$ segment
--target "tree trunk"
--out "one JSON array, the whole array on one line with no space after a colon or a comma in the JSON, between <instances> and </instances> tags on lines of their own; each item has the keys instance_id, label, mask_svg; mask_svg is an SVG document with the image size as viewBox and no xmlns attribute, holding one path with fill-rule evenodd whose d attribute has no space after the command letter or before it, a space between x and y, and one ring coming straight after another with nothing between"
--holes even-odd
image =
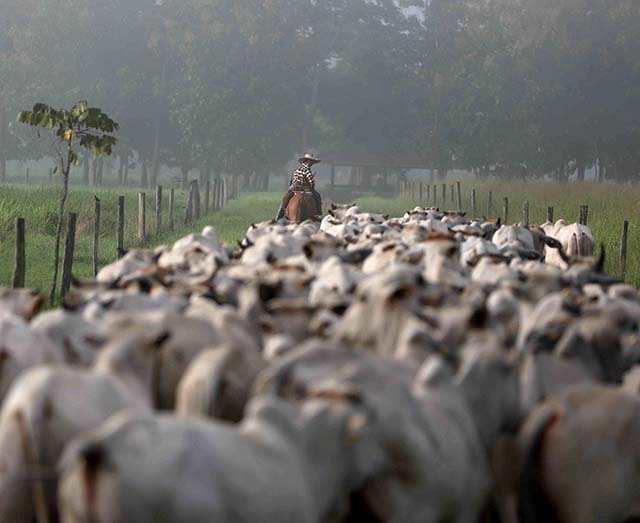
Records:
<instances>
[{"instance_id":1,"label":"tree trunk","mask_svg":"<svg viewBox=\"0 0 640 523\"><path fill-rule=\"evenodd\" d=\"M97 186L97 179L98 163L98 159L94 157L91 164L91 173L92 185L93 187Z\"/></svg>"},{"instance_id":2,"label":"tree trunk","mask_svg":"<svg viewBox=\"0 0 640 523\"><path fill-rule=\"evenodd\" d=\"M88 186L89 186L90 176L90 154L88 150L85 150L83 160L83 185Z\"/></svg>"},{"instance_id":3,"label":"tree trunk","mask_svg":"<svg viewBox=\"0 0 640 523\"><path fill-rule=\"evenodd\" d=\"M122 186L123 184L123 180L124 168L125 160L122 154L120 154L119 159L118 178L117 182L118 186Z\"/></svg>"},{"instance_id":4,"label":"tree trunk","mask_svg":"<svg viewBox=\"0 0 640 523\"><path fill-rule=\"evenodd\" d=\"M126 186L128 185L129 164L129 151L126 151L125 156L125 161L123 177L123 185Z\"/></svg>"},{"instance_id":5,"label":"tree trunk","mask_svg":"<svg viewBox=\"0 0 640 523\"><path fill-rule=\"evenodd\" d=\"M577 181L582 182L584 181L585 177L585 164L582 160L578 160L577 165Z\"/></svg>"},{"instance_id":6,"label":"tree trunk","mask_svg":"<svg viewBox=\"0 0 640 523\"><path fill-rule=\"evenodd\" d=\"M60 203L56 233L54 252L54 268L51 288L49 298L50 305L54 305L57 284L57 280L59 265L60 243L61 239L64 216L65 205L67 200L68 194L69 172L71 165L71 145L68 145L66 169L64 164L60 166L63 176L63 194Z\"/></svg>"},{"instance_id":7,"label":"tree trunk","mask_svg":"<svg viewBox=\"0 0 640 523\"><path fill-rule=\"evenodd\" d=\"M269 190L270 180L270 172L266 172L262 178L262 190L266 192Z\"/></svg>"},{"instance_id":8,"label":"tree trunk","mask_svg":"<svg viewBox=\"0 0 640 523\"><path fill-rule=\"evenodd\" d=\"M154 143L152 156L151 163L151 187L155 188L158 183L159 161L159 143L160 121L159 111L157 114L154 131Z\"/></svg>"},{"instance_id":9,"label":"tree trunk","mask_svg":"<svg viewBox=\"0 0 640 523\"><path fill-rule=\"evenodd\" d=\"M97 183L99 187L103 186L103 179L104 163L104 159L105 158L101 157L98 160Z\"/></svg>"},{"instance_id":10,"label":"tree trunk","mask_svg":"<svg viewBox=\"0 0 640 523\"><path fill-rule=\"evenodd\" d=\"M140 184L142 188L147 188L148 186L148 169L146 157L143 155L140 156L141 166L141 180Z\"/></svg>"},{"instance_id":11,"label":"tree trunk","mask_svg":"<svg viewBox=\"0 0 640 523\"><path fill-rule=\"evenodd\" d=\"M7 128L6 115L4 107L4 100L0 98L0 182L3 183L6 181L6 163L7 159L6 157L7 135Z\"/></svg>"}]
</instances>

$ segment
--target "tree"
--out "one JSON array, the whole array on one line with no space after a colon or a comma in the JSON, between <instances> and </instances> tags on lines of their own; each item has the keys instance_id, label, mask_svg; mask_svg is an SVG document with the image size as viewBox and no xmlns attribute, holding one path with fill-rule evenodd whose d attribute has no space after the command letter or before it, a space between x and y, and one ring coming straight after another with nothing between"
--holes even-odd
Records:
<instances>
[{"instance_id":1,"label":"tree","mask_svg":"<svg viewBox=\"0 0 640 523\"><path fill-rule=\"evenodd\" d=\"M112 120L99 108L89 107L87 101L81 101L68 110L56 110L46 104L40 103L36 104L31 111L24 111L19 113L18 118L19 122L33 126L53 130L55 135L54 147L57 158L56 172L61 172L63 179L63 192L60 203L55 242L53 279L49 298L52 305L55 299L59 261L59 252L65 205L68 195L69 174L71 166L80 164L77 148L83 148L93 152L97 158L102 154L109 156L117 142L116 138L111 135L120 128L118 124Z\"/></svg>"}]
</instances>

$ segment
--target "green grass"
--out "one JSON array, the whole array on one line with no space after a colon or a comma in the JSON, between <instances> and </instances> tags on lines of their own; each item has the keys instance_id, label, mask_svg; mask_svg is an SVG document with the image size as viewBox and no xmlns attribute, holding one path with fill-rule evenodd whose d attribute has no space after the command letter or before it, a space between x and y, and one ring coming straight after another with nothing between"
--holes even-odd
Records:
<instances>
[{"instance_id":1,"label":"green grass","mask_svg":"<svg viewBox=\"0 0 640 523\"><path fill-rule=\"evenodd\" d=\"M93 253L94 195L101 199L101 230L99 252L99 264L101 268L116 259L117 199L120 194L125 195L125 248L148 247L171 244L188 233L201 230L207 225L213 225L227 242L233 242L242 237L251 223L272 218L277 210L279 195L275 193L249 194L228 203L224 210L205 216L190 226L183 225L186 202L186 192L176 190L175 223L176 227L173 233L166 231L168 194L164 194L164 233L155 235L155 195L147 193L147 241L143 244L137 237L137 217L138 193L134 190L87 189L74 187L71 191L67 207L67 212L77 212L78 216L73 274L81 278L92 277ZM26 222L26 286L48 292L52 275L52 264L58 205L60 192L48 186L36 187L4 186L0 188L0 286L10 286L13 277L15 242L15 222L17 217L24 217Z\"/></svg>"},{"instance_id":2,"label":"green grass","mask_svg":"<svg viewBox=\"0 0 640 523\"><path fill-rule=\"evenodd\" d=\"M501 215L504 195L509 197L509 222L520 221L525 200L530 201L530 223L539 225L545 221L547 206L554 206L556 219L564 218L568 221L577 221L580 204L589 204L589 224L598 242L604 242L607 252L607 269L611 274L619 275L619 259L620 237L623 220L630 221L628 253L627 281L636 285L640 284L640 221L640 187L619 185L573 184L562 186L551 183L477 183L469 181L462 184L463 208L470 211L471 190L476 187L478 215L486 216L488 191L493 191L494 217ZM272 218L277 209L281 193L249 193L229 202L224 210L207 215L188 228L182 225L187 196L184 191L176 191L176 231L155 236L155 199L150 192L147 196L147 229L150 236L144 245L137 240L137 191L130 189L92 189L72 187L67 210L79 213L73 274L82 278L91 277L92 257L94 194L102 200L102 222L100 246L100 266L114 262L116 249L116 203L118 194L124 194L126 207L125 248L171 245L175 240L193 231L200 232L205 225L213 225L224 240L233 244L244 235L250 224ZM59 191L49 186L34 187L4 186L0 188L0 286L11 285L14 262L15 219L20 216L26 218L27 252L26 286L49 292ZM366 197L356 201L365 210L399 216L417 204L408 198L385 199ZM447 208L456 208L456 204L448 202ZM167 198L165 194L165 224Z\"/></svg>"}]
</instances>

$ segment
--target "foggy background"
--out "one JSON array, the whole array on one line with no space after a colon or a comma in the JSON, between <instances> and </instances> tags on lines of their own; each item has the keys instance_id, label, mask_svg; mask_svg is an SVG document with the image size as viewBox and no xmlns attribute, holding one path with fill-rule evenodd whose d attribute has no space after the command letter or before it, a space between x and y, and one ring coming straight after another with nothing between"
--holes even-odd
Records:
<instances>
[{"instance_id":1,"label":"foggy background","mask_svg":"<svg viewBox=\"0 0 640 523\"><path fill-rule=\"evenodd\" d=\"M49 142L16 121L17 113L39 101L64 108L83 98L104 110L122 126L114 158L88 162L72 176L77 180L111 184L129 170L129 183L153 187L160 176L174 176L177 183L190 172L235 174L257 188L266 188L269 174L286 174L286 164L303 151L417 159L439 179L452 170L466 170L480 177L581 179L587 174L601 180L634 181L640 173L640 3L634 0L433 0L427 3L383 0L0 0L0 178L25 165L14 162L42 160L51 166Z\"/></svg>"}]
</instances>

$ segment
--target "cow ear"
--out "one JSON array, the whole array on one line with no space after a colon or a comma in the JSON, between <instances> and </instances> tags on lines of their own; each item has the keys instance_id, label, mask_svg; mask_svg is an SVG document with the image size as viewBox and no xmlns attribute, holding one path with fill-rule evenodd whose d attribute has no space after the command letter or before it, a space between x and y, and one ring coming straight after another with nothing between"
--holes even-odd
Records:
<instances>
[{"instance_id":1,"label":"cow ear","mask_svg":"<svg viewBox=\"0 0 640 523\"><path fill-rule=\"evenodd\" d=\"M332 203L331 206L331 210L335 210L337 208L335 204Z\"/></svg>"}]
</instances>

